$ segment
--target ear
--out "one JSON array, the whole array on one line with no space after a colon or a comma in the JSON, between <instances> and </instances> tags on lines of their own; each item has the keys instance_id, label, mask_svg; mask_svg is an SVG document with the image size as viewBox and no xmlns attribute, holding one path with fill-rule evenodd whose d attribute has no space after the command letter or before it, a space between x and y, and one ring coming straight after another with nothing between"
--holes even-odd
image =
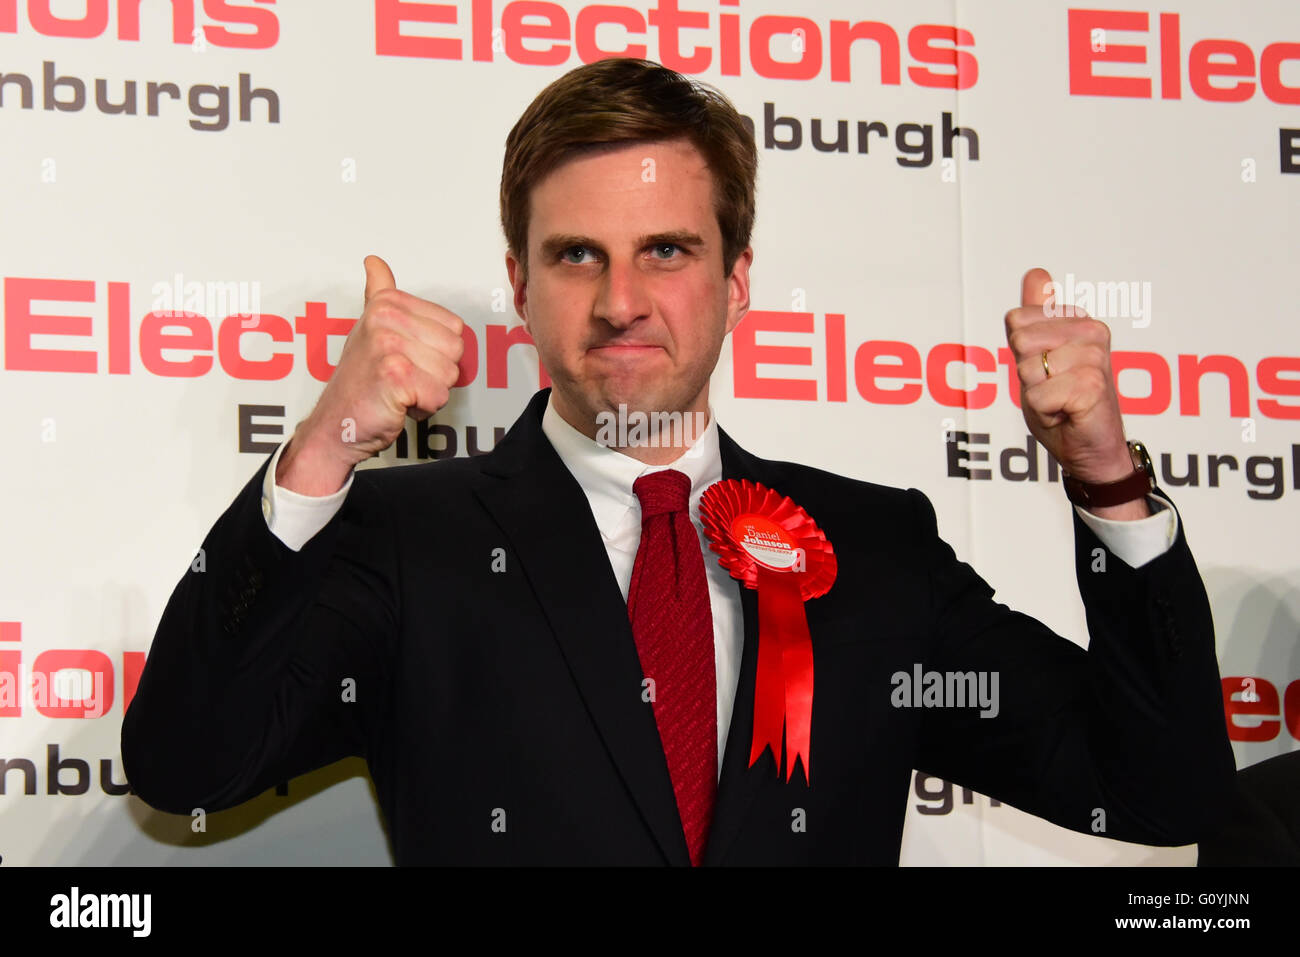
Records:
<instances>
[{"instance_id":1,"label":"ear","mask_svg":"<svg viewBox=\"0 0 1300 957\"><path fill-rule=\"evenodd\" d=\"M509 249L506 254L506 266L509 278L513 291L513 302L517 313L524 323L526 330L529 323L527 312L526 291L526 267Z\"/></svg>"},{"instance_id":2,"label":"ear","mask_svg":"<svg viewBox=\"0 0 1300 957\"><path fill-rule=\"evenodd\" d=\"M748 312L750 305L750 289L749 270L753 257L753 246L748 246L737 258L728 280L728 299L727 322L724 335L730 334Z\"/></svg>"}]
</instances>

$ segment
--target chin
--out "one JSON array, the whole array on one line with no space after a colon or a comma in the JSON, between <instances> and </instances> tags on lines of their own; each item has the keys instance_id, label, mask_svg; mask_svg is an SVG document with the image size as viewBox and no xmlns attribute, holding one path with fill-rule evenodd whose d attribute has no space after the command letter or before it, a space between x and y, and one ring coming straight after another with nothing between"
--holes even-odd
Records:
<instances>
[{"instance_id":1,"label":"chin","mask_svg":"<svg viewBox=\"0 0 1300 957\"><path fill-rule=\"evenodd\" d=\"M595 391L593 407L615 411L621 403L631 410L649 405L661 400L661 396L653 381L646 381L646 377L638 376L626 376L605 379Z\"/></svg>"},{"instance_id":2,"label":"chin","mask_svg":"<svg viewBox=\"0 0 1300 957\"><path fill-rule=\"evenodd\" d=\"M699 388L687 395L678 394L675 390L665 389L665 384L670 384L671 373L658 375L636 374L603 377L597 382L589 382L577 392L588 413L593 416L605 410L617 414L620 404L629 412L638 411L649 413L683 411L698 393Z\"/></svg>"}]
</instances>

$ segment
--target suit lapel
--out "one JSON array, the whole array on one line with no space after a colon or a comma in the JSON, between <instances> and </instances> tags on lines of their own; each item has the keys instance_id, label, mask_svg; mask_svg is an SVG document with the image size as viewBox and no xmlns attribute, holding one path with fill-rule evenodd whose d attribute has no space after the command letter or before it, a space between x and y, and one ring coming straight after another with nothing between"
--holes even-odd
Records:
<instances>
[{"instance_id":1,"label":"suit lapel","mask_svg":"<svg viewBox=\"0 0 1300 957\"><path fill-rule=\"evenodd\" d=\"M737 689L732 710L714 814L704 860L705 865L721 864L727 850L738 834L750 806L762 785L777 779L778 769L770 750L764 752L752 769L748 766L752 735L758 638L757 592L735 581L742 605L744 625L744 641ZM773 487L779 485L763 462L742 449L723 431L719 429L723 479L747 479Z\"/></svg>"},{"instance_id":2,"label":"suit lapel","mask_svg":"<svg viewBox=\"0 0 1300 957\"><path fill-rule=\"evenodd\" d=\"M540 428L550 390L541 390L484 463L485 479L475 493L513 548L610 755L669 864L689 865L690 861L664 753L651 707L641 700L641 668L625 604L585 495Z\"/></svg>"}]
</instances>

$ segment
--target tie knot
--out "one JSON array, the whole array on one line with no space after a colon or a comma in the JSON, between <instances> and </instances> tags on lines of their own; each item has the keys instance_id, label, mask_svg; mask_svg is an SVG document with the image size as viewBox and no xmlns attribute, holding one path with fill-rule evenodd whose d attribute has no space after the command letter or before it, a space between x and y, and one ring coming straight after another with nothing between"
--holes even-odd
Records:
<instances>
[{"instance_id":1,"label":"tie knot","mask_svg":"<svg viewBox=\"0 0 1300 957\"><path fill-rule=\"evenodd\" d=\"M685 473L676 470L668 469L641 476L634 483L633 489L641 504L643 521L655 515L686 510L688 506L691 481Z\"/></svg>"}]
</instances>

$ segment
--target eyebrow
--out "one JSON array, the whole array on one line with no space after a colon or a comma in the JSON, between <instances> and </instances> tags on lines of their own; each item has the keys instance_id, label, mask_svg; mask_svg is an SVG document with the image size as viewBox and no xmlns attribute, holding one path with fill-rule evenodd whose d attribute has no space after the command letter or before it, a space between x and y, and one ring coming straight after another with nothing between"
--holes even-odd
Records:
<instances>
[{"instance_id":1,"label":"eyebrow","mask_svg":"<svg viewBox=\"0 0 1300 957\"><path fill-rule=\"evenodd\" d=\"M557 234L546 238L540 245L541 255L547 260L558 257L560 253L574 246L584 246L601 253L606 252L602 244L593 238L575 234ZM643 235L637 239L637 249L661 244L670 243L693 249L703 248L706 244L704 239L696 233L686 230L672 230L668 231Z\"/></svg>"}]
</instances>

